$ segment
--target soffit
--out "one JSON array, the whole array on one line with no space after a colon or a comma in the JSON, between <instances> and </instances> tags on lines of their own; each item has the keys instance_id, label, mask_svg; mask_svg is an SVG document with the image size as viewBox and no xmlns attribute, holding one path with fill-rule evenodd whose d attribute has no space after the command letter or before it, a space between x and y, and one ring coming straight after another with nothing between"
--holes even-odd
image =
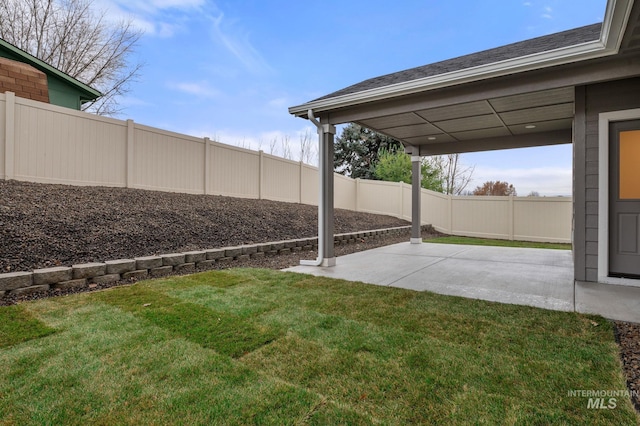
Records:
<instances>
[{"instance_id":1,"label":"soffit","mask_svg":"<svg viewBox=\"0 0 640 426\"><path fill-rule=\"evenodd\" d=\"M574 111L574 87L564 87L522 94L489 98L481 101L475 101L405 113L358 120L359 124L402 141L407 145L418 146L493 138L540 133L550 131L571 129ZM545 141L541 140L539 145L544 145Z\"/></svg>"}]
</instances>

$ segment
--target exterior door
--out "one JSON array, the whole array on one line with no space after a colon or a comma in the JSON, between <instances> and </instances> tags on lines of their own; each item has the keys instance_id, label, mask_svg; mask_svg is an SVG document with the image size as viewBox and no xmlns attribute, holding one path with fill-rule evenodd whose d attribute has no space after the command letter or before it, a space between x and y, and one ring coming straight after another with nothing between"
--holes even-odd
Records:
<instances>
[{"instance_id":1,"label":"exterior door","mask_svg":"<svg viewBox=\"0 0 640 426\"><path fill-rule=\"evenodd\" d=\"M609 231L609 276L640 279L640 120L610 123L610 150L609 203L610 209L609 216L610 220Z\"/></svg>"}]
</instances>

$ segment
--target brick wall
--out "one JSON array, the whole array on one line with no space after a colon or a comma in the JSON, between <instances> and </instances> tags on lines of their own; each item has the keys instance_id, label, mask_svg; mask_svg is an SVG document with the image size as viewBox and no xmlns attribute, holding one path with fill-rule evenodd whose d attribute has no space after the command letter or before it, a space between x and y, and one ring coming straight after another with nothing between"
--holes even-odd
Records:
<instances>
[{"instance_id":1,"label":"brick wall","mask_svg":"<svg viewBox=\"0 0 640 426\"><path fill-rule=\"evenodd\" d=\"M5 58L0 58L0 94L9 91L14 92L16 96L37 101L49 103L49 98L47 80L47 76L42 72L27 64L15 61Z\"/></svg>"}]
</instances>

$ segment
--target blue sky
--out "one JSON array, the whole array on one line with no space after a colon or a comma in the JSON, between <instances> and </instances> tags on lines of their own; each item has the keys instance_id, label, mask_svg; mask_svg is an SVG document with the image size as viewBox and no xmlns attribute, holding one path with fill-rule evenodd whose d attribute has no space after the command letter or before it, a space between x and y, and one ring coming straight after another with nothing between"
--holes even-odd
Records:
<instances>
[{"instance_id":1,"label":"blue sky","mask_svg":"<svg viewBox=\"0 0 640 426\"><path fill-rule=\"evenodd\" d=\"M242 0L226 1L185 0L96 0L94 5L107 11L109 18L129 17L145 32L135 54L145 64L140 79L120 104L125 108L120 118L130 118L139 123L201 137L207 136L220 142L282 155L287 143L293 159L298 160L300 139L307 133L315 137L314 128L306 121L289 115L287 109L365 79L531 38L602 21L607 0L509 0L425 1L409 0L392 2L374 0L322 1ZM520 196L535 190L542 195L571 195L571 145L553 147L500 151L462 155L462 162L476 168L470 190L488 180L505 180L515 185Z\"/></svg>"}]
</instances>

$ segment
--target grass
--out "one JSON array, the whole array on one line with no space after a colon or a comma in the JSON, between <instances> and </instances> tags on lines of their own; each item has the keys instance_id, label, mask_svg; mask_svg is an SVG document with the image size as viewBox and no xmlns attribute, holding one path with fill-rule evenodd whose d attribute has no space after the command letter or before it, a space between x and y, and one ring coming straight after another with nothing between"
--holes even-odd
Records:
<instances>
[{"instance_id":1,"label":"grass","mask_svg":"<svg viewBox=\"0 0 640 426\"><path fill-rule=\"evenodd\" d=\"M539 242L517 241L494 239L489 239L458 236L444 236L426 240L426 242L433 243L458 244L467 245L497 246L506 247L536 248L549 249L554 249L571 250L573 246L569 243L551 243Z\"/></svg>"},{"instance_id":2,"label":"grass","mask_svg":"<svg viewBox=\"0 0 640 426\"><path fill-rule=\"evenodd\" d=\"M268 270L240 269L149 281L105 291L43 300L0 309L3 322L16 322L0 350L0 425L56 424L432 424L637 424L638 419L628 398L618 398L615 409L587 409L588 398L569 396L571 390L626 390L611 324L599 317L479 301ZM19 324L28 324L21 336Z\"/></svg>"}]
</instances>

